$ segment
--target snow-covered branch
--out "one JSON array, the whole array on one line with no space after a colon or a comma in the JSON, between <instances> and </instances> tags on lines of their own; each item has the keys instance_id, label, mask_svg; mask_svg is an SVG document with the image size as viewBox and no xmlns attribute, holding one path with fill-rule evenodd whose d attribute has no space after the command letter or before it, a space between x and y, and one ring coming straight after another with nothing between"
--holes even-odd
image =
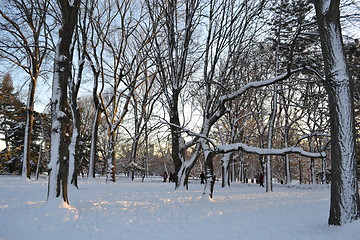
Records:
<instances>
[{"instance_id":1,"label":"snow-covered branch","mask_svg":"<svg viewBox=\"0 0 360 240\"><path fill-rule=\"evenodd\" d=\"M275 77L265 80L262 81L250 82L245 85L237 90L229 94L225 95L220 98L220 102L226 102L232 100L246 92L248 90L254 88L258 88L270 85L283 80L287 79L292 75L306 69L306 68L301 67L303 68L292 69L285 73Z\"/></svg>"},{"instance_id":2,"label":"snow-covered branch","mask_svg":"<svg viewBox=\"0 0 360 240\"><path fill-rule=\"evenodd\" d=\"M298 139L298 143L303 140L307 138L314 137L331 137L331 135L326 133L317 132L313 132L315 133L307 134L302 136Z\"/></svg>"},{"instance_id":3,"label":"snow-covered branch","mask_svg":"<svg viewBox=\"0 0 360 240\"><path fill-rule=\"evenodd\" d=\"M293 147L284 148L280 149L268 149L256 147L249 146L245 144L241 143L236 143L232 144L222 145L218 145L212 150L218 153L227 153L237 151L242 151L248 153L252 153L260 155L284 155L293 153L295 154L299 154L306 157L317 158L322 158L326 156L325 152L314 153L312 152L308 152L298 147L293 146Z\"/></svg>"}]
</instances>

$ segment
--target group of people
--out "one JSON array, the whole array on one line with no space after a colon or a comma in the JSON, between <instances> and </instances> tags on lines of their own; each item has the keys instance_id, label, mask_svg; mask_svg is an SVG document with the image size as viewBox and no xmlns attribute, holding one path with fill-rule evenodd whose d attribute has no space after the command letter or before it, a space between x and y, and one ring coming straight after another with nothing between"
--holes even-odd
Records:
<instances>
[{"instance_id":1,"label":"group of people","mask_svg":"<svg viewBox=\"0 0 360 240\"><path fill-rule=\"evenodd\" d=\"M163 174L163 182L167 182L168 177L169 179L169 183L171 182L175 182L176 175L174 174L176 173L170 173L170 175L167 175L169 174L165 171ZM200 180L201 184L205 184L205 175L203 171L200 175Z\"/></svg>"},{"instance_id":2,"label":"group of people","mask_svg":"<svg viewBox=\"0 0 360 240\"><path fill-rule=\"evenodd\" d=\"M171 182L175 182L175 173L170 173L170 175L167 175L169 174L165 171L163 175L163 182L167 182L167 178L169 180L169 184Z\"/></svg>"},{"instance_id":3,"label":"group of people","mask_svg":"<svg viewBox=\"0 0 360 240\"><path fill-rule=\"evenodd\" d=\"M163 182L167 182L168 176L169 178L169 183L171 182L175 182L175 177L176 177L175 173L170 173L170 176L167 175L169 174L165 171L163 175ZM264 177L263 173L260 173L259 177L257 178L257 182L260 186L264 187ZM199 177L200 177L200 182L201 184L205 184L205 176L204 172L202 172Z\"/></svg>"}]
</instances>

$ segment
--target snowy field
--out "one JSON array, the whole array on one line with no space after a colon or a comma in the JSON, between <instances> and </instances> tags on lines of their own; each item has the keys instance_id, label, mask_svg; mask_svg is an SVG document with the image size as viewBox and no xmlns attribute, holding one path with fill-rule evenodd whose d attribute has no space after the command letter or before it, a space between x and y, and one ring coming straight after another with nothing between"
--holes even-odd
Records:
<instances>
[{"instance_id":1,"label":"snowy field","mask_svg":"<svg viewBox=\"0 0 360 240\"><path fill-rule=\"evenodd\" d=\"M197 181L192 181L188 190L180 190L174 191L174 185L170 183L164 183L159 179L147 179L142 183L138 178L132 182L126 178L119 179L117 183L105 183L103 179L91 180L79 179L79 190L73 188L69 189L70 206L61 208L46 202L47 182L45 178L24 182L18 176L0 176L0 240L21 240L94 239L171 240L242 240L280 240L285 239L298 240L327 240L360 239L360 220L341 227L328 226L327 221L329 209L329 186L319 185L311 187L307 185L287 187L275 185L273 193L265 193L264 189L255 184L247 184L233 183L231 188L221 188L218 182L215 188L214 199L210 200L206 197L202 197L203 186Z\"/></svg>"}]
</instances>

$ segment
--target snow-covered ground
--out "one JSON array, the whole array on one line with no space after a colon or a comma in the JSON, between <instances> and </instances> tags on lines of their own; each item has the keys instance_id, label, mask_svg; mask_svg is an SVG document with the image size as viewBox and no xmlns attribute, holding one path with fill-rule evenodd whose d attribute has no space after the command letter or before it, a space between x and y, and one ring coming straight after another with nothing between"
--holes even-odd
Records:
<instances>
[{"instance_id":1,"label":"snow-covered ground","mask_svg":"<svg viewBox=\"0 0 360 240\"><path fill-rule=\"evenodd\" d=\"M322 185L312 186L307 185L287 187L276 185L273 193L266 193L264 189L255 184L233 183L230 188L221 188L218 182L215 187L214 200L202 196L203 185L196 181L191 182L188 190L174 190L173 183L164 183L159 179L146 179L143 183L138 179L131 181L127 178L122 178L116 183L105 183L103 179L89 180L79 178L79 190L72 188L69 189L70 206L61 208L50 203L46 203L47 181L44 177L40 180L35 180L24 182L18 176L0 176L0 240L85 239L115 239L182 240L221 239L278 240L286 239L297 240L327 240L360 239L360 220L341 227L327 226L329 207L330 187Z\"/></svg>"}]
</instances>

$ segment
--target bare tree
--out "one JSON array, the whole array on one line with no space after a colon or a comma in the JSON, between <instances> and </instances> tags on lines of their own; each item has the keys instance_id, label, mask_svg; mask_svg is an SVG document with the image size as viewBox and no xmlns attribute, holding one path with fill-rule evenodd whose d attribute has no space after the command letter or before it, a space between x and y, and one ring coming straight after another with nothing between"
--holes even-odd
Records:
<instances>
[{"instance_id":1,"label":"bare tree","mask_svg":"<svg viewBox=\"0 0 360 240\"><path fill-rule=\"evenodd\" d=\"M352 222L360 217L360 205L356 169L355 150L354 127L354 113L352 91L350 84L350 75L345 56L343 46L340 22L339 0L320 0L313 1L315 6L319 33L320 37L325 70L325 78L324 85L329 97L331 136L331 152L332 176L331 193L330 214L328 222L331 225L340 225Z\"/></svg>"},{"instance_id":2,"label":"bare tree","mask_svg":"<svg viewBox=\"0 0 360 240\"><path fill-rule=\"evenodd\" d=\"M259 17L265 2L261 1L256 3L251 1L235 4L236 1L211 1L206 7L207 17L206 21L208 25L204 49L203 80L200 82L204 97L202 107L203 117L203 121L199 135L195 136L194 139L184 144L181 151L184 152L195 143L196 145L194 153L187 161L183 160L179 177L182 184L186 184L188 176L192 167L197 159L200 147L204 151L206 179L205 189L210 190L211 197L215 179L213 169L213 160L214 154L209 149L208 141L199 136L209 137L212 127L220 118L226 114L231 105L230 103L239 95L231 96L232 84L236 89L242 84L235 80L234 74L241 59L241 55L253 39L257 30Z\"/></svg>"},{"instance_id":3,"label":"bare tree","mask_svg":"<svg viewBox=\"0 0 360 240\"><path fill-rule=\"evenodd\" d=\"M172 140L172 157L175 169L176 177L183 162L181 158L181 150L182 138L178 126L182 125L180 121L180 102L182 91L189 81L191 75L194 71L199 58L195 55L198 47L194 43L194 33L200 22L201 5L201 1L197 0L189 0L183 1L173 0L169 1L161 0L148 0L146 1L151 20L155 24L159 24L158 33L155 39L155 48L154 56L158 70L157 76L163 90L166 100L166 109L169 116L170 128ZM177 177L176 184L178 185Z\"/></svg>"},{"instance_id":4,"label":"bare tree","mask_svg":"<svg viewBox=\"0 0 360 240\"><path fill-rule=\"evenodd\" d=\"M131 152L131 157L129 165L131 169L132 173L132 179L134 179L134 170L137 168L145 173L145 166L140 167L138 159L138 153L142 138L147 146L150 128L148 127L150 119L153 113L157 101L161 94L161 90L156 88L156 73L149 76L149 67L144 62L144 80L139 79L142 83L133 93L131 103L133 115L132 122L133 120L134 125L129 127L123 126L125 130L129 133L132 141Z\"/></svg>"},{"instance_id":5,"label":"bare tree","mask_svg":"<svg viewBox=\"0 0 360 240\"><path fill-rule=\"evenodd\" d=\"M108 164L108 179L116 182L116 134L125 117L129 110L129 105L135 89L145 80L139 81L143 74L147 54L144 54L145 46L149 44L152 37L153 30L151 26L145 26L145 13L142 8L138 6L131 1L124 1L120 2L108 0L97 6L92 13L91 17L93 27L91 41L93 49L88 54L95 78L94 91L94 99L98 113L96 119L100 118L101 111L107 124L108 138L108 151L107 156ZM98 90L98 80L102 81L100 90ZM106 86L110 86L109 90L105 90ZM90 155L94 156L95 152Z\"/></svg>"},{"instance_id":6,"label":"bare tree","mask_svg":"<svg viewBox=\"0 0 360 240\"><path fill-rule=\"evenodd\" d=\"M67 204L69 201L67 188L68 186L69 162L69 148L70 138L69 119L68 115L69 111L68 98L68 93L67 88L71 77L72 61L71 45L77 20L80 3L80 0L69 1L67 0L59 0L57 1L61 16L61 26L59 30L59 34L54 63L54 72L52 88L51 109L52 126L51 135L51 149L49 166L50 170L48 194L48 200L52 200L61 196L63 201Z\"/></svg>"},{"instance_id":7,"label":"bare tree","mask_svg":"<svg viewBox=\"0 0 360 240\"><path fill-rule=\"evenodd\" d=\"M23 161L22 174L23 178L30 178L31 171L30 168L30 159L32 140L32 134L34 118L34 112L35 92L38 79L41 73L43 62L49 51L48 47L48 29L46 24L49 5L51 1L43 0L32 1L28 0L23 1L17 0L11 1L5 1L1 7L0 14L3 20L0 23L0 28L3 33L0 43L0 56L24 70L30 79L29 90L26 107L26 122L23 152Z\"/></svg>"},{"instance_id":8,"label":"bare tree","mask_svg":"<svg viewBox=\"0 0 360 240\"><path fill-rule=\"evenodd\" d=\"M77 24L77 31L75 31L74 43L72 45L71 54L77 53L77 63L78 63L76 75L72 76L70 79L68 88L69 92L69 104L71 112L72 120L72 128L71 141L69 147L69 183L73 184L76 188L78 186L77 182L78 168L80 165L80 157L79 148L81 119L80 118L80 110L78 106L78 95L83 77L83 72L85 67L86 59L86 55L88 39L89 29L90 29L89 12L87 8L89 4L89 0L85 0L80 7L83 7L82 11L79 11L80 16L78 18L79 20Z\"/></svg>"},{"instance_id":9,"label":"bare tree","mask_svg":"<svg viewBox=\"0 0 360 240\"><path fill-rule=\"evenodd\" d=\"M93 94L93 101L95 110L91 133L91 144L90 151L89 164L88 177L95 177L95 165L97 161L98 157L98 150L97 146L98 138L98 130L100 123L102 114L104 110L100 102L100 97L106 85L102 84L99 90L99 82L100 78L105 73L100 69L103 69L103 62L102 60L104 56L105 46L105 42L101 40L101 36L102 32L98 31L100 22L98 22L99 18L98 13L96 7L99 1L89 1L85 7L89 13L89 17L91 22L91 27L89 40L90 44L86 50L86 56L88 61L89 61L93 76L93 82L94 80L92 96ZM104 33L110 30L107 27Z\"/></svg>"}]
</instances>

